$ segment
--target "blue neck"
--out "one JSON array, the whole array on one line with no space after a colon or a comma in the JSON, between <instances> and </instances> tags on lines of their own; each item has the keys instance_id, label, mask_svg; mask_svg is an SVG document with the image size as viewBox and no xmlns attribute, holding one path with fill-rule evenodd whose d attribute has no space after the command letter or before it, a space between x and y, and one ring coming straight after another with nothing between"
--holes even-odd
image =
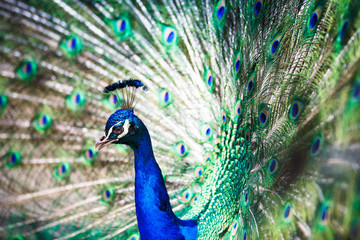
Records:
<instances>
[{"instance_id":1,"label":"blue neck","mask_svg":"<svg viewBox=\"0 0 360 240\"><path fill-rule=\"evenodd\" d=\"M136 143L129 146L134 150L135 158L135 196L136 212L141 239L189 239L184 237L184 228L189 224L196 228L195 222L183 221L175 216L171 208L168 195L161 171L154 157L152 146L149 134L145 126L144 126L137 139Z\"/></svg>"}]
</instances>

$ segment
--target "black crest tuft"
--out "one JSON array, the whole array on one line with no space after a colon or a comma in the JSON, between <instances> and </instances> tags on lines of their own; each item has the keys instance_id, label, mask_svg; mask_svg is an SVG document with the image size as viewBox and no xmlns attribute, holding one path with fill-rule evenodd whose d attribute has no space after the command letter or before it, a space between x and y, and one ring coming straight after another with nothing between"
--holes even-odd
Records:
<instances>
[{"instance_id":1,"label":"black crest tuft","mask_svg":"<svg viewBox=\"0 0 360 240\"><path fill-rule=\"evenodd\" d=\"M128 87L135 87L136 89L140 87L141 87L143 91L147 91L148 89L140 80L132 79L128 79L130 80L125 80L116 82L104 88L103 92L106 93L120 89L122 89Z\"/></svg>"},{"instance_id":2,"label":"black crest tuft","mask_svg":"<svg viewBox=\"0 0 360 240\"><path fill-rule=\"evenodd\" d=\"M133 110L135 103L136 97L136 93L135 95L136 90L140 88L143 92L147 91L148 89L140 80L132 79L130 78L129 80L125 80L116 82L105 87L103 91L104 93L108 93L113 91L120 90L122 91L122 98L121 96L122 101L121 108L124 109L128 109Z\"/></svg>"}]
</instances>

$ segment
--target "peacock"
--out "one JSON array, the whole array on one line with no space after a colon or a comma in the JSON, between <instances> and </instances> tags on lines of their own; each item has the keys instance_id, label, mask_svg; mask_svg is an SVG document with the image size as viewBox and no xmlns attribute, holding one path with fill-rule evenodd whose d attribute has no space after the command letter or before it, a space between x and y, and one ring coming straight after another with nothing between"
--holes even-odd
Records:
<instances>
[{"instance_id":1,"label":"peacock","mask_svg":"<svg viewBox=\"0 0 360 240\"><path fill-rule=\"evenodd\" d=\"M188 239L360 239L360 103L360 1L353 0L133 0L0 0L0 238L14 240L43 239L125 239L129 240Z\"/></svg>"}]
</instances>

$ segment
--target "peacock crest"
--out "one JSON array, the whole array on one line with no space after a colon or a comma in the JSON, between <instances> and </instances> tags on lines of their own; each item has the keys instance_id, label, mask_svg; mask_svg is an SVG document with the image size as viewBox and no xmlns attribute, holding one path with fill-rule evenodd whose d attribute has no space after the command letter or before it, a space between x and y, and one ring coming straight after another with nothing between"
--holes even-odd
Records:
<instances>
[{"instance_id":1,"label":"peacock crest","mask_svg":"<svg viewBox=\"0 0 360 240\"><path fill-rule=\"evenodd\" d=\"M117 97L118 99L122 99L122 102L120 107L123 109L133 110L136 104L138 89L140 89L144 92L149 90L148 89L140 80L128 79L130 80L119 81L109 85L104 88L103 93L107 93L118 90L121 91L121 94L117 93Z\"/></svg>"}]
</instances>

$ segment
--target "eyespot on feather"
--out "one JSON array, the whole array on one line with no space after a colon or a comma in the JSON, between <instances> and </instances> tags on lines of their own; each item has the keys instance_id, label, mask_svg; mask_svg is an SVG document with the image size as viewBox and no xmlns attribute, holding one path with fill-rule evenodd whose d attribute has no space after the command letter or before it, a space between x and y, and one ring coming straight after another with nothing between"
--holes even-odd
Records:
<instances>
[{"instance_id":1,"label":"eyespot on feather","mask_svg":"<svg viewBox=\"0 0 360 240\"><path fill-rule=\"evenodd\" d=\"M247 238L247 231L244 230L243 233L243 240L246 240Z\"/></svg>"},{"instance_id":2,"label":"eyespot on feather","mask_svg":"<svg viewBox=\"0 0 360 240\"><path fill-rule=\"evenodd\" d=\"M2 112L2 110L5 110L7 106L8 102L8 99L6 95L2 94L0 96L0 115Z\"/></svg>"},{"instance_id":3,"label":"eyespot on feather","mask_svg":"<svg viewBox=\"0 0 360 240\"><path fill-rule=\"evenodd\" d=\"M174 149L176 156L181 157L179 158L183 158L186 157L189 153L188 147L186 146L184 142L181 141L176 143Z\"/></svg>"},{"instance_id":4,"label":"eyespot on feather","mask_svg":"<svg viewBox=\"0 0 360 240\"><path fill-rule=\"evenodd\" d=\"M309 32L313 32L315 31L321 16L322 8L320 7L315 10L315 11L311 13L308 21L308 28Z\"/></svg>"},{"instance_id":5,"label":"eyespot on feather","mask_svg":"<svg viewBox=\"0 0 360 240\"><path fill-rule=\"evenodd\" d=\"M225 110L223 107L221 110L221 119L220 119L222 124L226 124L228 119L227 120L227 115Z\"/></svg>"},{"instance_id":6,"label":"eyespot on feather","mask_svg":"<svg viewBox=\"0 0 360 240\"><path fill-rule=\"evenodd\" d=\"M231 230L231 233L230 231L231 236L235 236L239 228L239 223L240 222L236 221L230 226Z\"/></svg>"},{"instance_id":7,"label":"eyespot on feather","mask_svg":"<svg viewBox=\"0 0 360 240\"><path fill-rule=\"evenodd\" d=\"M117 30L121 33L122 33L126 30L127 24L127 23L126 19L120 19L116 21Z\"/></svg>"},{"instance_id":8,"label":"eyespot on feather","mask_svg":"<svg viewBox=\"0 0 360 240\"><path fill-rule=\"evenodd\" d=\"M271 56L269 57L274 58L276 54L277 54L279 50L280 52L281 44L282 35L278 35L271 43L270 50L269 49L270 55Z\"/></svg>"},{"instance_id":9,"label":"eyespot on feather","mask_svg":"<svg viewBox=\"0 0 360 240\"><path fill-rule=\"evenodd\" d=\"M288 114L288 119L289 117L290 122L294 123L298 122L299 119L304 107L304 103L301 99L297 98L295 98L291 103Z\"/></svg>"},{"instance_id":10,"label":"eyespot on feather","mask_svg":"<svg viewBox=\"0 0 360 240\"><path fill-rule=\"evenodd\" d=\"M109 25L116 36L118 40L122 41L127 39L132 36L133 33L132 32L131 22L129 17L127 13L126 12L114 19L107 19L107 17L104 21Z\"/></svg>"},{"instance_id":11,"label":"eyespot on feather","mask_svg":"<svg viewBox=\"0 0 360 240\"><path fill-rule=\"evenodd\" d=\"M238 76L238 74L240 71L242 60L241 52L237 53L236 57L235 57L233 65L234 65L234 69L233 69L235 76Z\"/></svg>"},{"instance_id":12,"label":"eyespot on feather","mask_svg":"<svg viewBox=\"0 0 360 240\"><path fill-rule=\"evenodd\" d=\"M83 156L86 163L91 163L96 159L97 155L97 151L92 148L85 148L83 151Z\"/></svg>"},{"instance_id":13,"label":"eyespot on feather","mask_svg":"<svg viewBox=\"0 0 360 240\"><path fill-rule=\"evenodd\" d=\"M194 170L194 176L199 179L200 178L202 177L204 172L204 168L201 166L197 166Z\"/></svg>"},{"instance_id":14,"label":"eyespot on feather","mask_svg":"<svg viewBox=\"0 0 360 240\"><path fill-rule=\"evenodd\" d=\"M82 41L81 40L78 36L74 35L70 35L68 36L60 42L59 47L60 49L64 54L66 56L69 58L71 58L80 53L83 47Z\"/></svg>"},{"instance_id":15,"label":"eyespot on feather","mask_svg":"<svg viewBox=\"0 0 360 240\"><path fill-rule=\"evenodd\" d=\"M252 94L255 87L255 82L256 72L254 71L249 77L247 82L246 89L247 93L247 97L250 97Z\"/></svg>"},{"instance_id":16,"label":"eyespot on feather","mask_svg":"<svg viewBox=\"0 0 360 240\"><path fill-rule=\"evenodd\" d=\"M322 228L326 227L330 221L330 206L329 202L323 202L319 208L318 213L318 217L319 227Z\"/></svg>"},{"instance_id":17,"label":"eyespot on feather","mask_svg":"<svg viewBox=\"0 0 360 240\"><path fill-rule=\"evenodd\" d=\"M213 134L213 130L211 126L209 124L205 123L203 125L202 123L201 130L201 134L203 138L209 141L212 140Z\"/></svg>"},{"instance_id":18,"label":"eyespot on feather","mask_svg":"<svg viewBox=\"0 0 360 240\"><path fill-rule=\"evenodd\" d=\"M245 142L248 146L250 144L251 140L251 132L250 128L246 128L248 129L245 129L244 136L245 134L244 139L245 137Z\"/></svg>"},{"instance_id":19,"label":"eyespot on feather","mask_svg":"<svg viewBox=\"0 0 360 240\"><path fill-rule=\"evenodd\" d=\"M269 174L272 175L273 175L278 171L279 167L279 163L277 159L272 159L269 161L268 170Z\"/></svg>"},{"instance_id":20,"label":"eyespot on feather","mask_svg":"<svg viewBox=\"0 0 360 240\"><path fill-rule=\"evenodd\" d=\"M253 9L253 16L254 18L258 18L260 15L263 8L263 0L258 0L256 1L255 1Z\"/></svg>"},{"instance_id":21,"label":"eyespot on feather","mask_svg":"<svg viewBox=\"0 0 360 240\"><path fill-rule=\"evenodd\" d=\"M16 76L20 79L26 82L28 82L33 79L36 75L38 71L38 66L36 62L32 60L25 60L23 61L22 61L16 71Z\"/></svg>"},{"instance_id":22,"label":"eyespot on feather","mask_svg":"<svg viewBox=\"0 0 360 240\"><path fill-rule=\"evenodd\" d=\"M111 94L109 97L109 102L113 104L113 105L117 105L119 101L117 95L115 94Z\"/></svg>"},{"instance_id":23,"label":"eyespot on feather","mask_svg":"<svg viewBox=\"0 0 360 240\"><path fill-rule=\"evenodd\" d=\"M234 107L235 117L236 123L239 120L241 120L243 109L242 102L241 100L237 100L237 101Z\"/></svg>"},{"instance_id":24,"label":"eyespot on feather","mask_svg":"<svg viewBox=\"0 0 360 240\"><path fill-rule=\"evenodd\" d=\"M269 108L264 105L262 105L261 107L260 105L259 114L259 126L260 128L264 128L268 126L269 122L270 115L270 111Z\"/></svg>"},{"instance_id":25,"label":"eyespot on feather","mask_svg":"<svg viewBox=\"0 0 360 240\"><path fill-rule=\"evenodd\" d=\"M111 188L107 188L103 190L101 194L101 201L105 203L109 203L110 202L114 199L115 195L115 190Z\"/></svg>"},{"instance_id":26,"label":"eyespot on feather","mask_svg":"<svg viewBox=\"0 0 360 240\"><path fill-rule=\"evenodd\" d=\"M129 240L140 240L140 235L137 233L135 233L131 235L128 239Z\"/></svg>"},{"instance_id":27,"label":"eyespot on feather","mask_svg":"<svg viewBox=\"0 0 360 240\"><path fill-rule=\"evenodd\" d=\"M217 21L222 21L224 18L226 14L226 7L225 0L221 0L217 5L215 10L216 16Z\"/></svg>"},{"instance_id":28,"label":"eyespot on feather","mask_svg":"<svg viewBox=\"0 0 360 240\"><path fill-rule=\"evenodd\" d=\"M161 107L165 107L169 106L172 102L173 100L172 95L168 90L163 88L163 89L160 90L159 95L159 106Z\"/></svg>"},{"instance_id":29,"label":"eyespot on feather","mask_svg":"<svg viewBox=\"0 0 360 240\"><path fill-rule=\"evenodd\" d=\"M311 148L311 155L315 156L319 154L322 150L323 144L323 139L321 134L319 134L315 136L312 143Z\"/></svg>"},{"instance_id":30,"label":"eyespot on feather","mask_svg":"<svg viewBox=\"0 0 360 240\"><path fill-rule=\"evenodd\" d=\"M192 191L188 189L189 190L185 190L182 194L181 203L185 204L190 203L190 202L192 199L193 193Z\"/></svg>"},{"instance_id":31,"label":"eyespot on feather","mask_svg":"<svg viewBox=\"0 0 360 240\"><path fill-rule=\"evenodd\" d=\"M196 194L194 194L193 198L191 200L190 205L193 206L198 200L198 195Z\"/></svg>"},{"instance_id":32,"label":"eyespot on feather","mask_svg":"<svg viewBox=\"0 0 360 240\"><path fill-rule=\"evenodd\" d=\"M43 133L48 129L51 127L52 123L52 118L49 114L45 114L41 113L40 115L39 113L36 119L33 124L35 129L36 130L41 133Z\"/></svg>"},{"instance_id":33,"label":"eyespot on feather","mask_svg":"<svg viewBox=\"0 0 360 240\"><path fill-rule=\"evenodd\" d=\"M282 213L283 219L286 222L290 222L292 219L293 212L292 207L293 206L289 203L287 203L283 209L283 215Z\"/></svg>"},{"instance_id":34,"label":"eyespot on feather","mask_svg":"<svg viewBox=\"0 0 360 240\"><path fill-rule=\"evenodd\" d=\"M211 162L211 155L208 153L206 153L203 158L204 160L204 162Z\"/></svg>"},{"instance_id":35,"label":"eyespot on feather","mask_svg":"<svg viewBox=\"0 0 360 240\"><path fill-rule=\"evenodd\" d=\"M82 91L74 90L71 94L66 97L65 102L66 107L71 110L76 111L82 110L85 104L86 98L85 94Z\"/></svg>"},{"instance_id":36,"label":"eyespot on feather","mask_svg":"<svg viewBox=\"0 0 360 240\"><path fill-rule=\"evenodd\" d=\"M243 200L244 206L247 206L249 202L249 192L247 191L245 191L243 195Z\"/></svg>"},{"instance_id":37,"label":"eyespot on feather","mask_svg":"<svg viewBox=\"0 0 360 240\"><path fill-rule=\"evenodd\" d=\"M70 164L68 163L61 163L57 165L54 169L54 177L59 180L66 178L68 175L69 177L70 171Z\"/></svg>"},{"instance_id":38,"label":"eyespot on feather","mask_svg":"<svg viewBox=\"0 0 360 240\"><path fill-rule=\"evenodd\" d=\"M21 158L22 158L20 153L19 152L11 151L7 153L7 156L6 167L11 168L18 166L21 164Z\"/></svg>"},{"instance_id":39,"label":"eyespot on feather","mask_svg":"<svg viewBox=\"0 0 360 240\"><path fill-rule=\"evenodd\" d=\"M210 68L206 68L208 69L205 69L204 76L204 81L206 85L208 90L212 93L214 90L214 77L212 73L212 70Z\"/></svg>"},{"instance_id":40,"label":"eyespot on feather","mask_svg":"<svg viewBox=\"0 0 360 240\"><path fill-rule=\"evenodd\" d=\"M341 40L344 39L345 36L348 30L349 21L347 20L345 20L341 28L341 30L339 36L339 37Z\"/></svg>"},{"instance_id":41,"label":"eyespot on feather","mask_svg":"<svg viewBox=\"0 0 360 240\"><path fill-rule=\"evenodd\" d=\"M177 31L174 27L167 25L163 24L161 25L162 33L162 43L165 48L170 49L177 45L178 35Z\"/></svg>"}]
</instances>

